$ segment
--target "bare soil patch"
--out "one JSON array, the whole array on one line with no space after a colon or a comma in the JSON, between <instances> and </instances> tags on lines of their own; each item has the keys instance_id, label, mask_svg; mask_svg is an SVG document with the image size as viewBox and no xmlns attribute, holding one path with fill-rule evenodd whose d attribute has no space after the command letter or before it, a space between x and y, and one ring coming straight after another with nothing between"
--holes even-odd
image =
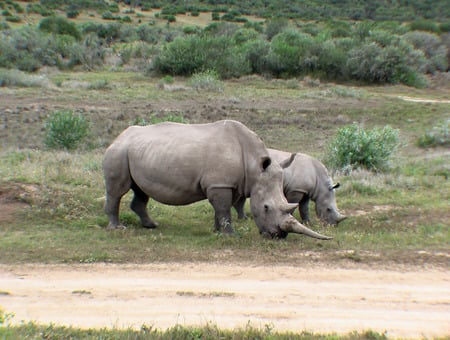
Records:
<instances>
[{"instance_id":1,"label":"bare soil patch","mask_svg":"<svg viewBox=\"0 0 450 340\"><path fill-rule=\"evenodd\" d=\"M369 330L384 332L390 337L416 338L450 336L449 322L450 300L450 275L448 271L408 269L402 272L356 268L335 268L325 265L307 265L299 267L205 263L170 264L120 265L99 264L70 266L27 265L23 266L0 266L1 288L4 293L0 297L0 304L5 311L14 313L13 323L31 320L41 323L52 323L87 328L115 327L120 328L139 328L143 325L164 329L179 325L203 325L211 323L221 328L245 327L248 323L254 327L272 327L278 331L302 331L347 333L356 330L360 331Z\"/></svg>"}]
</instances>

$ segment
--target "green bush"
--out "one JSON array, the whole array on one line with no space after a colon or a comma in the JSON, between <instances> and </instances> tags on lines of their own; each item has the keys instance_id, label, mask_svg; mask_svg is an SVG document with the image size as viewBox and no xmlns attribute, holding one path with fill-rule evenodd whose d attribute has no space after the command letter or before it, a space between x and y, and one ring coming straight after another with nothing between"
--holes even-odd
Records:
<instances>
[{"instance_id":1,"label":"green bush","mask_svg":"<svg viewBox=\"0 0 450 340\"><path fill-rule=\"evenodd\" d=\"M410 23L410 30L425 31L433 32L438 34L440 30L438 25L435 21L425 20L417 20Z\"/></svg>"},{"instance_id":2,"label":"green bush","mask_svg":"<svg viewBox=\"0 0 450 340\"><path fill-rule=\"evenodd\" d=\"M70 9L72 10L68 10L66 13L67 18L75 19L73 18L75 18L80 14L78 10L74 9Z\"/></svg>"},{"instance_id":3,"label":"green bush","mask_svg":"<svg viewBox=\"0 0 450 340\"><path fill-rule=\"evenodd\" d=\"M57 111L49 116L46 122L46 133L44 139L44 143L48 148L72 150L76 149L83 139L88 135L89 129L88 121L81 115L76 115L71 111Z\"/></svg>"},{"instance_id":4,"label":"green bush","mask_svg":"<svg viewBox=\"0 0 450 340\"><path fill-rule=\"evenodd\" d=\"M267 58L270 48L270 44L267 40L260 38L248 41L242 46L241 50L245 55L246 60L249 64L249 73L253 73L264 74L268 69L267 62Z\"/></svg>"},{"instance_id":5,"label":"green bush","mask_svg":"<svg viewBox=\"0 0 450 340\"><path fill-rule=\"evenodd\" d=\"M316 62L317 56L314 56L314 49L315 42L313 37L308 34L301 33L300 31L292 29L288 29L277 35L272 39L270 46L270 50L268 54L268 65L272 73L276 75L291 76L296 76L308 70L313 69Z\"/></svg>"},{"instance_id":6,"label":"green bush","mask_svg":"<svg viewBox=\"0 0 450 340\"><path fill-rule=\"evenodd\" d=\"M81 35L74 23L69 21L63 17L58 17L52 16L41 20L39 24L39 29L48 33L52 33L56 34L73 36L75 39L79 40L81 37Z\"/></svg>"},{"instance_id":7,"label":"green bush","mask_svg":"<svg viewBox=\"0 0 450 340\"><path fill-rule=\"evenodd\" d=\"M163 49L155 59L153 65L155 71L164 74L188 76L201 71L209 69L214 70L223 78L237 77L249 73L250 67L248 62L245 57L244 53L235 46L231 37L221 36L217 37L208 35L200 36L195 35L181 38L179 37L169 44L165 45Z\"/></svg>"},{"instance_id":8,"label":"green bush","mask_svg":"<svg viewBox=\"0 0 450 340\"><path fill-rule=\"evenodd\" d=\"M47 35L30 26L25 26L18 29L8 31L0 32L0 67L11 68L16 68L23 71L29 72L33 72L37 70L43 65L50 65L52 66L56 64L55 56L54 43L56 39L53 40L48 38Z\"/></svg>"},{"instance_id":9,"label":"green bush","mask_svg":"<svg viewBox=\"0 0 450 340\"><path fill-rule=\"evenodd\" d=\"M82 65L88 70L93 70L103 65L103 60L106 52L106 48L103 44L101 40L94 34L87 34L82 42L72 45L70 56L70 65Z\"/></svg>"},{"instance_id":10,"label":"green bush","mask_svg":"<svg viewBox=\"0 0 450 340\"><path fill-rule=\"evenodd\" d=\"M423 52L426 60L424 71L428 73L434 73L438 71L444 72L448 66L447 52L447 48L438 36L432 33L416 31L412 31L414 32L409 32L404 35L404 38L414 46L414 48Z\"/></svg>"},{"instance_id":11,"label":"green bush","mask_svg":"<svg viewBox=\"0 0 450 340\"><path fill-rule=\"evenodd\" d=\"M387 126L383 128L375 128L371 130L367 130L355 123L339 129L335 138L329 143L328 147L326 163L332 168L337 169L344 169L365 168L371 170L385 170L392 154L399 145L399 131Z\"/></svg>"},{"instance_id":12,"label":"green bush","mask_svg":"<svg viewBox=\"0 0 450 340\"><path fill-rule=\"evenodd\" d=\"M423 86L420 75L426 62L423 52L414 49L413 46L397 36L388 38L386 35L375 35L377 41L372 41L369 39L361 45L358 45L349 51L348 57L345 65L347 77L351 79L361 80L368 83L402 83L407 85L419 87Z\"/></svg>"}]
</instances>

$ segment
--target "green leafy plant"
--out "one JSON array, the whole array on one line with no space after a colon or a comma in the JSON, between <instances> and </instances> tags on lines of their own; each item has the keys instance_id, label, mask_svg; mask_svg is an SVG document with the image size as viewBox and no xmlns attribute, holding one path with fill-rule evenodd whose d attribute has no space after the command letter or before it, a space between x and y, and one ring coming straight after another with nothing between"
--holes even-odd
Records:
<instances>
[{"instance_id":1,"label":"green leafy plant","mask_svg":"<svg viewBox=\"0 0 450 340\"><path fill-rule=\"evenodd\" d=\"M399 145L399 131L388 126L381 128L375 128L371 130L367 130L355 123L339 129L336 136L328 146L327 162L333 169L342 169L365 168L372 170L383 170L387 165L392 154Z\"/></svg>"},{"instance_id":2,"label":"green leafy plant","mask_svg":"<svg viewBox=\"0 0 450 340\"><path fill-rule=\"evenodd\" d=\"M44 139L45 145L50 148L72 150L76 149L81 142L87 135L89 131L89 124L83 115L76 115L71 111L57 111L50 115L46 122L46 133Z\"/></svg>"}]
</instances>

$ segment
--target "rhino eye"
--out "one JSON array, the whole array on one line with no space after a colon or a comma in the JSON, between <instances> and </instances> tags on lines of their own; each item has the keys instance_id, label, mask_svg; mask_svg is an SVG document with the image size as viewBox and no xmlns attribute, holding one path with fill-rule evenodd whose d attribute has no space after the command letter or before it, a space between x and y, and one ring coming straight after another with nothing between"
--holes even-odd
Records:
<instances>
[{"instance_id":1,"label":"rhino eye","mask_svg":"<svg viewBox=\"0 0 450 340\"><path fill-rule=\"evenodd\" d=\"M269 209L269 206L268 205L264 205L264 211L267 213Z\"/></svg>"}]
</instances>

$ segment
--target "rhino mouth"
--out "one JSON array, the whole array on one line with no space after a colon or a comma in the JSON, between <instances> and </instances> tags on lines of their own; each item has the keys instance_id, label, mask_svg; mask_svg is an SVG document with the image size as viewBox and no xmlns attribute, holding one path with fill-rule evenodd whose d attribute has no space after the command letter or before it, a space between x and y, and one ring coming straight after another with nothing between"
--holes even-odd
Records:
<instances>
[{"instance_id":1,"label":"rhino mouth","mask_svg":"<svg viewBox=\"0 0 450 340\"><path fill-rule=\"evenodd\" d=\"M264 238L269 239L284 239L288 236L288 232L287 232L283 230L279 227L277 227L277 230L273 231L261 231L260 233Z\"/></svg>"}]
</instances>

